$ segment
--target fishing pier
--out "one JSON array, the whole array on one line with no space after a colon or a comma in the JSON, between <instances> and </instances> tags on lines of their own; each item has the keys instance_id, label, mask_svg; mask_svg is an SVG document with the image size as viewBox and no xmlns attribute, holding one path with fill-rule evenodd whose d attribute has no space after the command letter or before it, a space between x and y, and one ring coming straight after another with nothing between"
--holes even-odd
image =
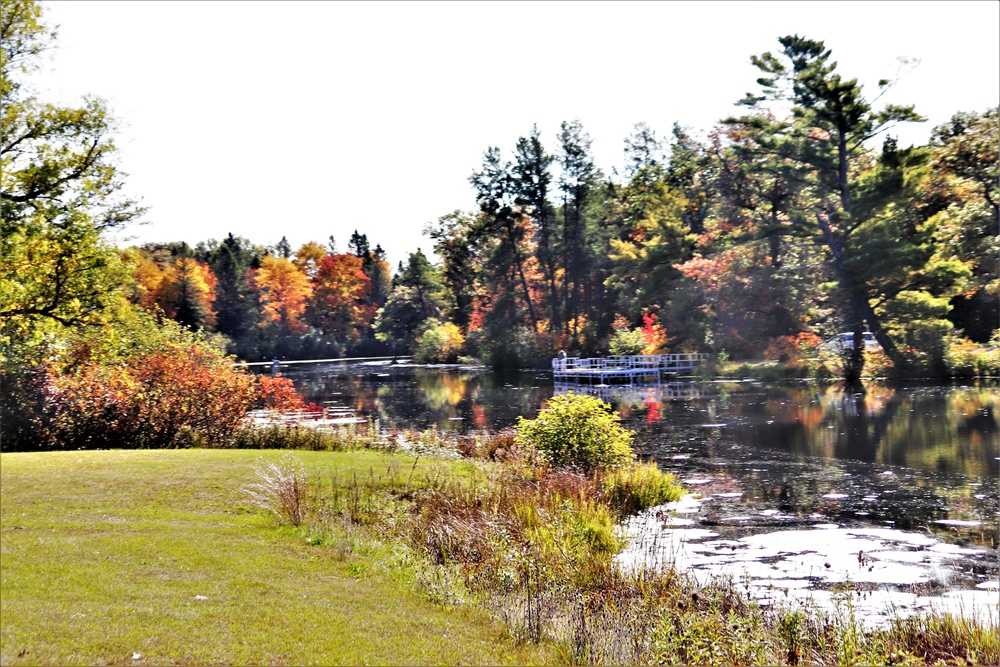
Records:
<instances>
[{"instance_id":1,"label":"fishing pier","mask_svg":"<svg viewBox=\"0 0 1000 667\"><path fill-rule=\"evenodd\" d=\"M703 353L680 353L676 354L616 356L593 358L579 358L575 357L557 358L552 360L553 379L557 382L572 382L605 385L611 383L623 383L631 385L638 381L642 382L661 381L664 376L676 376L683 373L690 373L707 360L708 355Z\"/></svg>"}]
</instances>

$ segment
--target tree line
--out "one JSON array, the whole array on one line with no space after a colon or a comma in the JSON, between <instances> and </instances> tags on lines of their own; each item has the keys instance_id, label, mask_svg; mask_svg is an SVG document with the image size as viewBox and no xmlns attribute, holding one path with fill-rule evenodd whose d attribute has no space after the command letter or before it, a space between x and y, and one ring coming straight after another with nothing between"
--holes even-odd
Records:
<instances>
[{"instance_id":1,"label":"tree line","mask_svg":"<svg viewBox=\"0 0 1000 667\"><path fill-rule=\"evenodd\" d=\"M77 109L48 104L35 97L25 83L52 37L35 2L5 2L0 27L2 42L2 234L0 238L0 350L5 362L35 355L68 332L121 329L135 310L209 336L243 359L410 352L427 361L454 361L461 355L477 356L497 367L542 365L561 348L578 355L703 350L738 360L767 354L789 357L841 331L853 334L840 371L848 381L861 377L865 361L864 333L871 331L896 373L948 375L955 350L996 343L1000 309L997 257L1000 222L997 158L998 109L956 113L925 145L902 148L893 137L894 126L923 120L912 106L876 105L895 82L881 81L876 99L867 99L856 79L845 79L822 42L798 36L781 37L778 50L751 58L760 73L756 89L739 101L736 112L702 133L675 125L668 139L641 122L624 141L625 169L605 174L594 161L589 134L579 120L564 121L550 147L536 125L508 151L490 146L469 178L478 208L448 213L425 227L439 262L433 263L418 249L391 271L382 248L356 229L342 253L333 238L292 249L285 239L270 248L233 234L218 242L156 244L119 250L107 235L142 216L143 209L120 193L124 177L117 167L112 121L102 100L88 97Z\"/></svg>"},{"instance_id":2,"label":"tree line","mask_svg":"<svg viewBox=\"0 0 1000 667\"><path fill-rule=\"evenodd\" d=\"M641 122L625 141L625 173L605 176L593 162L590 139L579 121L562 122L554 151L547 151L536 126L508 154L491 146L470 179L480 209L445 215L427 229L443 262L439 274L453 305L447 316L495 356L527 359L565 348L592 355L627 346L628 335L643 333L635 349L718 352L737 359L758 356L766 349L792 352L841 332L853 333L840 372L850 382L859 379L865 363L864 332L872 333L896 373L947 375L952 350L996 341L999 317L997 253L1000 221L997 159L998 109L957 113L921 146L900 148L891 131L900 124L923 121L913 106L883 105L867 100L857 80L842 77L823 42L792 35L779 39L780 50L751 58L760 73L757 89L738 102L739 112L720 121L701 138L676 124L667 143ZM879 81L879 98L896 82ZM649 321L654 319L662 329L655 336Z\"/></svg>"},{"instance_id":3,"label":"tree line","mask_svg":"<svg viewBox=\"0 0 1000 667\"><path fill-rule=\"evenodd\" d=\"M223 241L212 240L192 246L182 242L128 248L125 259L133 268L133 283L129 298L134 304L176 321L191 330L214 331L227 337L229 350L244 359L330 357L341 356L346 352L384 351L372 337L372 325L376 312L385 304L392 286L386 255L379 244L372 249L366 235L355 231L349 240L347 252L339 253L332 235L325 246L311 240L293 252L285 237L272 247L258 245L230 233Z\"/></svg>"}]
</instances>

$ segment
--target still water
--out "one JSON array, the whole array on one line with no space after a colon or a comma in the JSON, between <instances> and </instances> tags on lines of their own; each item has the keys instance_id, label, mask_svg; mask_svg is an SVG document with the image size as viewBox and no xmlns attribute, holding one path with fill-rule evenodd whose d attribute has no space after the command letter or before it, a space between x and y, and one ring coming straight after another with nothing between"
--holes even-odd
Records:
<instances>
[{"instance_id":1,"label":"still water","mask_svg":"<svg viewBox=\"0 0 1000 667\"><path fill-rule=\"evenodd\" d=\"M864 394L845 392L838 386L805 383L778 385L755 383L674 383L648 387L596 387L556 384L547 372L496 374L474 369L433 369L379 362L288 371L306 400L380 421L382 428L430 428L464 433L512 426L520 414L532 418L553 393L587 392L609 401L635 433L638 455L674 472L693 494L678 506L637 517L627 525L631 547L622 558L628 562L671 561L692 572L741 578L764 600L856 594L852 604L875 618L890 605L897 611L949 603L967 610L984 608L1000 623L1000 585L998 581L998 497L1000 493L1000 389L996 384L896 387L872 384Z\"/></svg>"}]
</instances>

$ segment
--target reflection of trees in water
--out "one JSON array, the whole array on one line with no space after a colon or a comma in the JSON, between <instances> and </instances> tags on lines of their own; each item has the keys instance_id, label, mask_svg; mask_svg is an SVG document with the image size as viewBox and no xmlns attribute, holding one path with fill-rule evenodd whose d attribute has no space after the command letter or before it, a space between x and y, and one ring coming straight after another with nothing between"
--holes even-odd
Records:
<instances>
[{"instance_id":1,"label":"reflection of trees in water","mask_svg":"<svg viewBox=\"0 0 1000 667\"><path fill-rule=\"evenodd\" d=\"M726 423L726 439L756 448L775 449L798 455L857 460L877 465L896 465L986 478L998 476L1000 392L995 386L950 388L942 387L896 389L872 383L865 394L846 392L839 386L689 385L650 387L577 388L580 392L603 391L632 429L660 433L679 425L686 429L683 439L698 435L703 424ZM549 380L532 373L498 374L432 369L379 367L374 371L360 369L290 373L306 400L321 404L338 403L362 414L377 417L387 426L423 428L434 424L444 430L497 429L513 425L520 414L532 418L553 390Z\"/></svg>"},{"instance_id":2,"label":"reflection of trees in water","mask_svg":"<svg viewBox=\"0 0 1000 667\"><path fill-rule=\"evenodd\" d=\"M879 458L881 462L983 477L997 476L998 465L995 459L1000 453L996 406L998 398L996 390L986 390L974 388L960 388L948 392L936 391L908 398L901 403L897 417L890 426Z\"/></svg>"},{"instance_id":3,"label":"reflection of trees in water","mask_svg":"<svg viewBox=\"0 0 1000 667\"><path fill-rule=\"evenodd\" d=\"M423 395L425 403L430 409L438 411L446 411L450 408L454 408L467 397L469 375L429 372L418 369L415 373L419 388Z\"/></svg>"},{"instance_id":4,"label":"reflection of trees in water","mask_svg":"<svg viewBox=\"0 0 1000 667\"><path fill-rule=\"evenodd\" d=\"M977 476L997 475L998 442L997 406L1000 396L996 388L939 388L899 390L873 384L865 394L846 392L840 387L811 387L780 390L758 389L760 395L732 393L725 400L720 396L706 403L704 408L711 421L727 422L735 439L758 446L811 456L865 461L871 463L912 467Z\"/></svg>"},{"instance_id":5,"label":"reflection of trees in water","mask_svg":"<svg viewBox=\"0 0 1000 667\"><path fill-rule=\"evenodd\" d=\"M986 488L981 480L912 469L897 469L893 475L883 475L881 469L860 461L802 457L778 451L766 453L744 446L735 446L727 436L708 435L695 445L688 441L679 447L645 432L636 444L654 457L662 468L675 471L682 479L691 476L712 478L712 484L693 489L709 499L702 516L718 520L726 516L750 516L749 526L816 521L816 515L831 521L861 522L878 527L888 526L905 530L927 530L996 547L998 501L995 489ZM979 521L979 526L955 526L935 523L940 520ZM766 508L780 510L787 518L772 519L758 512ZM710 498L716 493L742 492L738 499ZM678 451L690 454L690 458L678 459L674 456Z\"/></svg>"},{"instance_id":6,"label":"reflection of trees in water","mask_svg":"<svg viewBox=\"0 0 1000 667\"><path fill-rule=\"evenodd\" d=\"M363 369L318 369L307 372L297 372L292 376L297 388L306 400L322 404L338 404L355 410L359 415L377 418L386 428L426 428L432 426L449 431L461 431L479 429L498 429L513 425L519 415L534 416L544 400L552 394L547 382L536 381L533 374L495 375L497 374L405 367L379 367L374 371Z\"/></svg>"}]
</instances>

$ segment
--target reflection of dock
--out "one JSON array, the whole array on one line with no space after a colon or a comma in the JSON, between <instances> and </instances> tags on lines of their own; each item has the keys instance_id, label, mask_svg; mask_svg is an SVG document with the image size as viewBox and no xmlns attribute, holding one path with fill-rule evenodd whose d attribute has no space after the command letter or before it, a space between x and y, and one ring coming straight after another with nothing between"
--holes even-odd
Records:
<instances>
[{"instance_id":1,"label":"reflection of dock","mask_svg":"<svg viewBox=\"0 0 1000 667\"><path fill-rule=\"evenodd\" d=\"M572 357L552 360L553 375L556 382L576 382L592 384L606 384L610 382L623 382L630 385L638 381L660 381L664 375L676 375L683 372L691 372L707 359L707 355L699 353L680 353L678 354L615 356L595 358L580 358Z\"/></svg>"},{"instance_id":2,"label":"reflection of dock","mask_svg":"<svg viewBox=\"0 0 1000 667\"><path fill-rule=\"evenodd\" d=\"M562 382L556 381L554 385L554 394L558 395L570 392L594 396L608 402L632 404L640 404L652 400L663 402L673 400L695 400L703 397L701 388L693 382L677 382L661 384L635 385L590 385L571 382Z\"/></svg>"}]
</instances>

